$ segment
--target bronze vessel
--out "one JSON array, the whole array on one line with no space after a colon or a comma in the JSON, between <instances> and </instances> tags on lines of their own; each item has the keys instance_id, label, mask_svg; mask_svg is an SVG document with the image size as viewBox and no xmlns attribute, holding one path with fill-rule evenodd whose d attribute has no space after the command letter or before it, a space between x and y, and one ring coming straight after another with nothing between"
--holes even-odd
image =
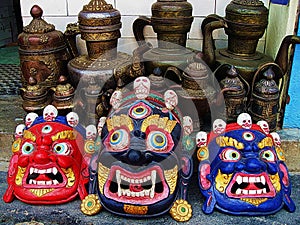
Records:
<instances>
[{"instance_id":1,"label":"bronze vessel","mask_svg":"<svg viewBox=\"0 0 300 225\"><path fill-rule=\"evenodd\" d=\"M251 115L254 122L257 122L261 120L264 120L268 122L270 131L275 131L277 127L277 120L279 109L279 99L280 95L278 84L275 82L276 76L281 69L274 63L266 63L258 69L255 75L255 78L252 85L252 90L250 100L249 108L248 110Z\"/></svg>"},{"instance_id":2,"label":"bronze vessel","mask_svg":"<svg viewBox=\"0 0 300 225\"><path fill-rule=\"evenodd\" d=\"M168 66L172 66L187 65L187 59L191 58L194 53L190 50L186 49L187 34L190 30L193 21L192 10L192 5L185 0L158 0L151 6L152 14L151 18L142 16L135 20L133 24L133 30L136 40L140 46L145 43L144 31L144 27L148 25L153 27L154 32L157 34L158 47L145 52L143 59L145 63L146 74L151 74L155 68L160 68L164 74Z\"/></svg>"},{"instance_id":3,"label":"bronze vessel","mask_svg":"<svg viewBox=\"0 0 300 225\"><path fill-rule=\"evenodd\" d=\"M233 65L223 64L216 70L214 74L218 79L220 85L221 93L223 94L225 103L226 111L226 115L227 123L236 122L238 115L247 110L247 97L249 90L249 86L247 82L242 78L238 71Z\"/></svg>"},{"instance_id":4,"label":"bronze vessel","mask_svg":"<svg viewBox=\"0 0 300 225\"><path fill-rule=\"evenodd\" d=\"M289 56L289 50L291 46L300 42L300 37L293 35L288 35L283 39L275 60L268 56L256 50L259 39L263 36L268 23L268 10L260 0L233 0L226 6L226 14L224 18L215 14L209 15L205 18L201 26L201 28L203 35L203 59L214 72L220 65L226 64L233 65L239 72L242 78L249 84L246 84L250 87L253 81L255 74L260 67L267 63L271 63L275 62L282 72L274 72L277 74L274 78L277 84L283 85L287 76L283 76L288 72ZM224 49L215 49L213 35L213 30L223 28L228 36L228 47ZM279 114L278 119L282 124L283 110L280 108L285 106L285 97L281 97L282 101L278 110ZM249 102L251 93L251 89L247 97ZM283 96L286 94L281 92L279 96ZM283 88L279 87L280 91ZM221 78L215 77L219 80Z\"/></svg>"},{"instance_id":5,"label":"bronze vessel","mask_svg":"<svg viewBox=\"0 0 300 225\"><path fill-rule=\"evenodd\" d=\"M192 116L194 131L199 130L205 126L209 124L205 123L210 121L210 110L212 106L216 104L218 89L214 84L211 71L205 63L201 59L194 58L194 61L188 64L186 68L182 72L176 67L170 67L166 70L165 75L166 84L168 79L172 81L176 80L176 84L168 85L170 87L174 89L178 96L180 102L183 104L181 108L183 112L190 112L191 118ZM197 114L192 115L193 109L194 107Z\"/></svg>"},{"instance_id":6,"label":"bronze vessel","mask_svg":"<svg viewBox=\"0 0 300 225\"><path fill-rule=\"evenodd\" d=\"M50 88L55 87L58 83L59 77L62 75L68 78L67 68L67 64L70 59L70 57L64 37L62 32L55 30L55 26L46 22L42 18L43 10L38 6L34 5L30 12L33 18L29 25L25 26L22 32L18 37L21 73L21 79L23 88L21 93L24 101L23 104L24 111L38 111L44 108L47 104L51 103L51 96Z\"/></svg>"}]
</instances>

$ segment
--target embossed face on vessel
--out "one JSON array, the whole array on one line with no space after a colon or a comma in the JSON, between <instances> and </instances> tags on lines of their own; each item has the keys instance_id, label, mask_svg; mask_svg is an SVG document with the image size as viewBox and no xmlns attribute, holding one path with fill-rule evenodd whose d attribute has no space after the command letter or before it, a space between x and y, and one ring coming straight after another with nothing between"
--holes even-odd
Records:
<instances>
[{"instance_id":1,"label":"embossed face on vessel","mask_svg":"<svg viewBox=\"0 0 300 225\"><path fill-rule=\"evenodd\" d=\"M202 209L206 213L212 213L213 209L216 208L224 212L237 215L263 215L272 214L281 209L285 204L290 212L295 211L295 206L290 196L291 186L287 168L284 163L278 155L271 136L265 134L259 126L254 124L251 129L242 128L237 124L228 124L225 133L214 138L209 142L208 147L210 154L210 163L207 161L200 162L199 171L199 177L200 189L206 199Z\"/></svg>"},{"instance_id":2,"label":"embossed face on vessel","mask_svg":"<svg viewBox=\"0 0 300 225\"><path fill-rule=\"evenodd\" d=\"M15 140L12 147L13 155L11 159L8 171L8 188L3 198L5 202L10 202L15 197L27 203L34 204L57 204L67 202L79 195L83 198L87 194L84 185L88 182L87 177L83 177L84 171L87 172L87 165L82 159L82 152L84 141L82 135L67 124L65 117L56 117L57 121L45 122L42 117L38 117L30 128L23 131L23 136Z\"/></svg>"}]
</instances>

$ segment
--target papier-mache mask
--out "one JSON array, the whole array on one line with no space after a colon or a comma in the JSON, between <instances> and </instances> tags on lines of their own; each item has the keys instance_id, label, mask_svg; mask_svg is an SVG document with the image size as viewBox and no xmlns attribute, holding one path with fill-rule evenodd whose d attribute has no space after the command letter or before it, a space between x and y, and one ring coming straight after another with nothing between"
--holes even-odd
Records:
<instances>
[{"instance_id":1,"label":"papier-mache mask","mask_svg":"<svg viewBox=\"0 0 300 225\"><path fill-rule=\"evenodd\" d=\"M134 85L134 92L123 93L123 98L119 108L112 108L107 118L100 118L98 126L99 137L95 140L96 154L91 158L90 172L89 195L82 201L81 209L85 214L92 215L98 213L102 207L111 212L122 216L144 218L160 215L169 211L171 215L177 221L188 221L192 214L191 205L186 201L188 183L192 173L192 165L191 156L195 146L194 141L189 136L189 132L183 132L183 120L176 106L177 99L173 99L174 104L166 105L163 96L150 90L150 80L146 77L139 77ZM171 91L175 98L177 97L175 92ZM188 117L184 120L191 122ZM104 125L102 119L106 119Z\"/></svg>"},{"instance_id":2,"label":"papier-mache mask","mask_svg":"<svg viewBox=\"0 0 300 225\"><path fill-rule=\"evenodd\" d=\"M15 197L24 202L31 204L58 204L67 202L79 195L82 200L87 195L86 186L88 179L88 159L92 153L84 151L85 145L85 130L78 122L78 118L77 114L73 112L69 113L66 117L58 115L58 112L54 106L49 105L44 109L43 116L39 116L34 113L29 113L25 120L25 125L18 125L16 129L15 140L12 146L12 150L13 154L10 161L7 178L8 183L8 187L3 197L5 202L11 202ZM20 127L23 128L20 133Z\"/></svg>"},{"instance_id":3,"label":"papier-mache mask","mask_svg":"<svg viewBox=\"0 0 300 225\"><path fill-rule=\"evenodd\" d=\"M285 164L284 153L280 146L275 144L273 136L267 132L258 124L253 124L249 114L244 113L238 117L237 123L227 124L225 129L222 133L213 131L208 134L208 141L206 145L198 148L197 155L200 162L199 167L199 181L200 189L205 198L205 201L202 208L205 213L210 214L216 208L223 212L236 215L266 215L275 213L285 206L289 212L295 211L295 206L291 198L291 185L287 168Z\"/></svg>"}]
</instances>

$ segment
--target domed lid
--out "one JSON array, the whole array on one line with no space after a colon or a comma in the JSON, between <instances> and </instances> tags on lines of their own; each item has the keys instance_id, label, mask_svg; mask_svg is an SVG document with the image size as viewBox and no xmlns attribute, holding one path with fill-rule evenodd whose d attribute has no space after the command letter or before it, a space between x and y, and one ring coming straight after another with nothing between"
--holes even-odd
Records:
<instances>
[{"instance_id":1,"label":"domed lid","mask_svg":"<svg viewBox=\"0 0 300 225\"><path fill-rule=\"evenodd\" d=\"M260 93L266 95L275 95L279 93L279 89L274 79L275 75L275 74L271 67L263 73L263 77L260 81L256 83L255 87L255 91L258 93Z\"/></svg>"},{"instance_id":2,"label":"domed lid","mask_svg":"<svg viewBox=\"0 0 300 225\"><path fill-rule=\"evenodd\" d=\"M60 47L66 48L62 32L55 30L55 26L46 22L46 21L42 19L43 11L38 5L34 5L31 9L30 13L33 18L29 25L25 26L22 33L18 36L18 43L21 50L23 49L32 51L36 50L40 50L45 51L54 49Z\"/></svg>"},{"instance_id":3,"label":"domed lid","mask_svg":"<svg viewBox=\"0 0 300 225\"><path fill-rule=\"evenodd\" d=\"M82 11L79 13L78 18L80 26L81 27L79 27L81 31L86 29L88 29L83 26L87 26L91 29L96 29L94 28L90 28L93 27L104 26L100 28L97 28L106 31L110 31L117 30L121 28L121 24L120 22L121 16L120 12L116 9L110 4L108 4L103 0L91 0L88 5L84 6Z\"/></svg>"}]
</instances>

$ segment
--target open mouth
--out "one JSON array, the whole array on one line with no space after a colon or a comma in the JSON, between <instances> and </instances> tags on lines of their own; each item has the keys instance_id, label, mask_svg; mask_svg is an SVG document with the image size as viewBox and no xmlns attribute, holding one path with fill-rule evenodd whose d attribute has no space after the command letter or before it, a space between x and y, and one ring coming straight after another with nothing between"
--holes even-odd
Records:
<instances>
[{"instance_id":1,"label":"open mouth","mask_svg":"<svg viewBox=\"0 0 300 225\"><path fill-rule=\"evenodd\" d=\"M234 176L234 177L229 185L229 186L226 192L229 197L238 198L251 198L274 197L276 193L274 188L267 174L265 173L257 174L249 174L239 173Z\"/></svg>"},{"instance_id":2,"label":"open mouth","mask_svg":"<svg viewBox=\"0 0 300 225\"><path fill-rule=\"evenodd\" d=\"M164 178L163 172L160 167L156 166L141 172L135 173L125 170L118 166L114 166L111 170L109 176L104 188L105 192L104 192L107 197L126 203L137 204L141 204L145 205L148 204L152 204L163 199L167 197L169 193L169 189Z\"/></svg>"},{"instance_id":3,"label":"open mouth","mask_svg":"<svg viewBox=\"0 0 300 225\"><path fill-rule=\"evenodd\" d=\"M32 188L42 188L57 187L64 186L65 184L64 179L62 174L56 167L52 167L45 169L39 169L34 167L30 167L29 172L26 179L26 185L23 185Z\"/></svg>"}]
</instances>

